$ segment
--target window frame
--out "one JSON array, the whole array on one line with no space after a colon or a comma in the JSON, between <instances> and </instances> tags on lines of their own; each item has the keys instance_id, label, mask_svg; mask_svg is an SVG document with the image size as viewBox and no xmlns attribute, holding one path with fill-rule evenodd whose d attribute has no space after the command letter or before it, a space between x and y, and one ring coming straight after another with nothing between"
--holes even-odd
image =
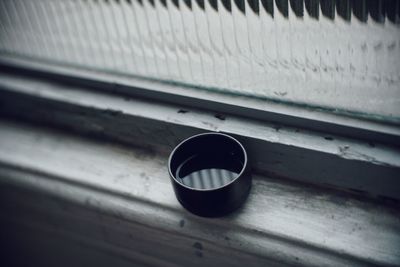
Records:
<instances>
[{"instance_id":1,"label":"window frame","mask_svg":"<svg viewBox=\"0 0 400 267\"><path fill-rule=\"evenodd\" d=\"M194 90L180 86L113 74L55 66L13 58L7 60L3 58L0 63L3 76L0 80L0 95L3 100L1 111L4 115L29 121L40 124L46 124L96 137L112 139L131 145L148 147L168 153L181 140L197 133L208 131L220 131L234 136L241 140L248 149L254 171L298 181L336 188L370 196L395 199L400 200L400 182L398 178L400 171L400 151L398 147L400 132L399 126L323 113L318 110L302 110L297 107L280 105L276 103L264 102L264 109L259 108L260 103L253 99L214 93L203 90Z\"/></svg>"},{"instance_id":2,"label":"window frame","mask_svg":"<svg viewBox=\"0 0 400 267\"><path fill-rule=\"evenodd\" d=\"M62 66L48 62L27 60L18 56L0 55L0 68L6 69L37 76L66 82L78 85L83 85L107 92L142 98L184 106L214 111L218 113L224 113L263 121L272 122L278 125L283 125L324 132L328 134L333 134L375 142L381 142L393 145L400 145L400 124L394 121L384 121L367 119L360 114L343 113L337 110L324 109L323 107L310 107L288 103L283 103L247 96L236 95L209 90L205 88L180 85L166 81L160 81L116 73L108 73L102 70L95 70L66 65Z\"/></svg>"}]
</instances>

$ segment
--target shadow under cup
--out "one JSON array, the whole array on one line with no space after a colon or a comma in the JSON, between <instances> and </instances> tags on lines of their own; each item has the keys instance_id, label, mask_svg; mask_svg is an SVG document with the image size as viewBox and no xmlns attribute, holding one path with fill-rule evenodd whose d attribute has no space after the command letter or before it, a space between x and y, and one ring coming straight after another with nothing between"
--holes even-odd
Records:
<instances>
[{"instance_id":1,"label":"shadow under cup","mask_svg":"<svg viewBox=\"0 0 400 267\"><path fill-rule=\"evenodd\" d=\"M206 133L193 136L187 139L178 145L171 154L169 160L169 170L174 190L177 198L182 205L188 210L197 215L210 217L221 216L231 212L239 207L247 197L251 186L251 178L246 150L239 141L232 137L225 134L217 133Z\"/></svg>"}]
</instances>

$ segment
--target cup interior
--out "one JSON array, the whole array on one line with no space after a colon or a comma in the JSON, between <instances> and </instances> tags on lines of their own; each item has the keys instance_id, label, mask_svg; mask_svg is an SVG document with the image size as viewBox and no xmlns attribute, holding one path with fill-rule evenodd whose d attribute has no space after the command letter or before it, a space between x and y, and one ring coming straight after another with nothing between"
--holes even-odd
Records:
<instances>
[{"instance_id":1,"label":"cup interior","mask_svg":"<svg viewBox=\"0 0 400 267\"><path fill-rule=\"evenodd\" d=\"M243 147L237 140L227 135L215 133L196 135L188 139L181 143L172 153L170 160L170 171L176 181L190 188L204 190L216 189L225 186L237 178L244 168L246 160L246 155Z\"/></svg>"}]
</instances>

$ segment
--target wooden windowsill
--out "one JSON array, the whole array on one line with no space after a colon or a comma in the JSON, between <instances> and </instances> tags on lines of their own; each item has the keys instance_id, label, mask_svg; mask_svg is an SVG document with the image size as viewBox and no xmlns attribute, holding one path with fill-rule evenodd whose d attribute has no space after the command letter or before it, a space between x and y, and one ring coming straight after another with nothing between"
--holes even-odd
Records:
<instances>
[{"instance_id":1,"label":"wooden windowsill","mask_svg":"<svg viewBox=\"0 0 400 267\"><path fill-rule=\"evenodd\" d=\"M200 218L185 211L175 199L166 168L167 154L151 150L77 136L73 134L3 119L0 123L0 169L1 221L15 229L29 228L34 233L44 232L80 243L118 259L122 257L129 262L139 262L157 266L277 266L286 265L335 266L398 265L400 261L400 225L397 208L362 199L355 198L347 194L255 174L250 197L241 209L226 217L215 219Z\"/></svg>"}]
</instances>

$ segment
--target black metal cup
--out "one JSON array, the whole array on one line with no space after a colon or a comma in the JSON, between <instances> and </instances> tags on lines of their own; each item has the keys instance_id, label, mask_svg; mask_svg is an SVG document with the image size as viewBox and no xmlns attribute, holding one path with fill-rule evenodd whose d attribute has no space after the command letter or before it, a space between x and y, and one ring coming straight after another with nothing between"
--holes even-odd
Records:
<instances>
[{"instance_id":1,"label":"black metal cup","mask_svg":"<svg viewBox=\"0 0 400 267\"><path fill-rule=\"evenodd\" d=\"M178 201L188 210L196 215L208 217L215 217L222 216L231 212L238 208L246 199L249 193L251 186L251 176L247 153L242 144L237 140L229 135L218 133L203 133L189 138L180 143L172 152L169 158L168 166L172 184Z\"/></svg>"}]
</instances>

